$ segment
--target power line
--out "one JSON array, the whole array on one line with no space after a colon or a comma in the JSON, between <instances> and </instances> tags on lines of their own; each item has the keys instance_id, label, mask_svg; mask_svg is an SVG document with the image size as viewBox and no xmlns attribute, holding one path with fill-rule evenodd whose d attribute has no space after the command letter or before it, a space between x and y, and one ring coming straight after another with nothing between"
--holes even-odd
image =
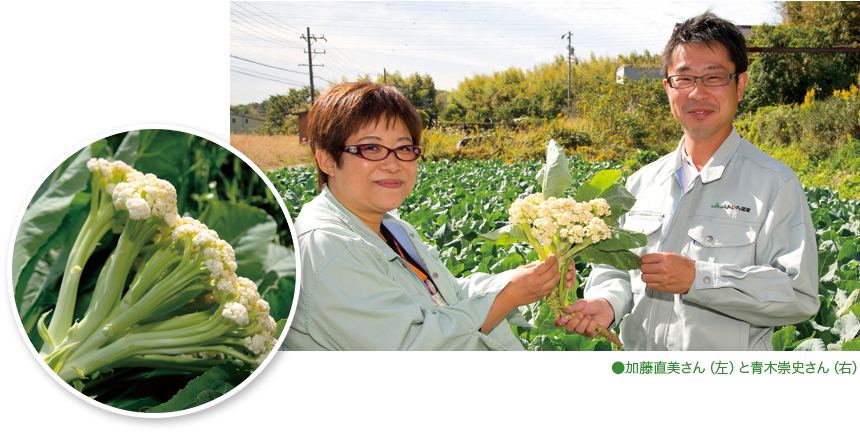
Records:
<instances>
[{"instance_id":1,"label":"power line","mask_svg":"<svg viewBox=\"0 0 860 440\"><path fill-rule=\"evenodd\" d=\"M300 33L302 32L301 30L279 20L273 16L267 13L261 9L248 2L244 2L249 5L253 7L261 12L266 15L272 18L290 28ZM240 7L241 5L236 4Z\"/></svg>"},{"instance_id":2,"label":"power line","mask_svg":"<svg viewBox=\"0 0 860 440\"><path fill-rule=\"evenodd\" d=\"M293 83L278 79L272 78L268 78L248 73L239 71L231 68L231 72L233 72L262 79L281 83L289 85L293 85L301 87L303 87L303 85L301 84Z\"/></svg>"},{"instance_id":3,"label":"power line","mask_svg":"<svg viewBox=\"0 0 860 440\"><path fill-rule=\"evenodd\" d=\"M350 65L332 52L326 54L331 56L331 60L336 62L339 65L345 69L356 73L359 75L366 73L371 73L366 70L362 68L356 68L356 66ZM333 46L322 46L327 49L333 48ZM345 74L344 76L349 77L349 74Z\"/></svg>"},{"instance_id":4,"label":"power line","mask_svg":"<svg viewBox=\"0 0 860 440\"><path fill-rule=\"evenodd\" d=\"M286 44L292 47L296 48L300 47L298 44L282 37L263 28L251 23L252 21L265 27L270 27L269 23L263 23L257 20L253 20L249 18L249 15L257 16L250 11L249 11L241 5L235 2L234 5L246 10L252 14L248 14L232 9L231 8L231 13L241 18L260 31L272 36ZM280 33L282 28L280 29L275 29L275 33L276 32ZM293 33L289 30L287 30L288 33Z\"/></svg>"},{"instance_id":5,"label":"power line","mask_svg":"<svg viewBox=\"0 0 860 440\"><path fill-rule=\"evenodd\" d=\"M271 79L275 79L281 81L286 81L295 83L295 85L302 85L303 87L302 82L297 80L293 80L265 73L250 69L238 66L231 65L231 68L240 70L246 73L250 73L264 76Z\"/></svg>"},{"instance_id":6,"label":"power line","mask_svg":"<svg viewBox=\"0 0 860 440\"><path fill-rule=\"evenodd\" d=\"M262 32L271 36L278 40L282 43L287 45L292 44L296 47L300 47L295 43L287 40L277 35L267 31L252 24L250 25ZM234 19L230 20L236 23L248 27L249 26Z\"/></svg>"},{"instance_id":7,"label":"power line","mask_svg":"<svg viewBox=\"0 0 860 440\"><path fill-rule=\"evenodd\" d=\"M262 37L258 35L257 35L237 29L231 26L232 30L240 32L262 40L271 42L276 44L281 45L285 44L284 41L276 41ZM301 47L299 46L292 46L295 48ZM237 24L242 25L242 23L236 22Z\"/></svg>"},{"instance_id":8,"label":"power line","mask_svg":"<svg viewBox=\"0 0 860 440\"><path fill-rule=\"evenodd\" d=\"M286 72L296 73L304 75L305 73L303 72L291 70L274 66L269 65L255 61L250 60L236 56L232 55L229 56L232 58L234 58L248 62L256 64L275 69L279 70L288 71Z\"/></svg>"},{"instance_id":9,"label":"power line","mask_svg":"<svg viewBox=\"0 0 860 440\"><path fill-rule=\"evenodd\" d=\"M247 59L232 55L230 55L231 58L235 58L244 61L256 64L275 69L298 74L304 75L306 73L302 72L296 71L278 67ZM315 75L315 78L320 79L329 83L329 84L333 84L331 82L324 78Z\"/></svg>"}]
</instances>

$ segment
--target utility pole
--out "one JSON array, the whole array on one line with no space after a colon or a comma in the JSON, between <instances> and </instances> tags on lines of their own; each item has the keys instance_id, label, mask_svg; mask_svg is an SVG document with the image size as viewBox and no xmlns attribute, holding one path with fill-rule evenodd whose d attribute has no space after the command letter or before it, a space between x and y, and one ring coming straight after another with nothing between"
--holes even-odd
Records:
<instances>
[{"instance_id":1,"label":"utility pole","mask_svg":"<svg viewBox=\"0 0 860 440\"><path fill-rule=\"evenodd\" d=\"M384 69L383 83L387 83L387 72L385 68Z\"/></svg>"},{"instance_id":2,"label":"utility pole","mask_svg":"<svg viewBox=\"0 0 860 440\"><path fill-rule=\"evenodd\" d=\"M299 38L307 40L308 48L305 52L309 54L308 55L309 62L307 65L301 64L299 66L309 66L310 86L311 108L314 104L314 100L313 65L312 58L314 54L325 54L324 50L321 52L313 51L311 47L312 43L311 40L315 41L319 39L327 41L324 36L317 37L310 34L309 27L307 27L307 36L303 35ZM324 65L318 64L319 67L324 67Z\"/></svg>"},{"instance_id":3,"label":"utility pole","mask_svg":"<svg viewBox=\"0 0 860 440\"><path fill-rule=\"evenodd\" d=\"M568 109L571 105L571 60L575 50L571 46L571 38L572 34L570 31L567 33L562 35L561 38L563 40L566 35L568 39L568 86L567 95Z\"/></svg>"}]
</instances>

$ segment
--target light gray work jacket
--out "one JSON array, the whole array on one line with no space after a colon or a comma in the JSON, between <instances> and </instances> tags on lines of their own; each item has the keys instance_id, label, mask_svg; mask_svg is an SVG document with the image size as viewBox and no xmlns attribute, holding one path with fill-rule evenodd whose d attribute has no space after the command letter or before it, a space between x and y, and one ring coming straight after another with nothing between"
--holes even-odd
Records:
<instances>
[{"instance_id":1,"label":"light gray work jacket","mask_svg":"<svg viewBox=\"0 0 860 440\"><path fill-rule=\"evenodd\" d=\"M772 350L771 340L774 326L795 324L806 320L818 310L817 246L814 229L804 191L796 175L785 165L741 138L734 129L701 171L690 191L684 195L680 181L684 142L683 138L676 151L641 169L628 179L627 188L638 200L620 222L624 228L645 233L648 239L646 247L634 250L639 255L655 252L674 252L696 260L695 280L687 294L671 294L646 288L639 271L620 271L608 266L595 266L586 285L585 296L606 298L614 309L625 350Z\"/></svg>"},{"instance_id":2,"label":"light gray work jacket","mask_svg":"<svg viewBox=\"0 0 860 440\"><path fill-rule=\"evenodd\" d=\"M325 188L319 196L303 206L295 224L302 271L298 307L282 348L288 350L524 350L509 325L529 326L517 309L513 311L486 335L480 332L495 298L511 279L508 274L474 274L466 278L455 278L439 259L437 250L425 244L412 226L387 213L383 222L404 250L424 266L448 305L437 307L424 283L399 255L344 206Z\"/></svg>"}]
</instances>

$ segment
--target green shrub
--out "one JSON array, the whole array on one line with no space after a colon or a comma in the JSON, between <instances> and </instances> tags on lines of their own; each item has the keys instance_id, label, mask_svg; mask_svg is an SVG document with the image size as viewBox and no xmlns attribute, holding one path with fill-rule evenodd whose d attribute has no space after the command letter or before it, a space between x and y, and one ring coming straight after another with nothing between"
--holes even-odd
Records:
<instances>
[{"instance_id":1,"label":"green shrub","mask_svg":"<svg viewBox=\"0 0 860 440\"><path fill-rule=\"evenodd\" d=\"M448 127L435 127L424 130L422 137L422 159L427 162L446 160L454 162L463 160L501 159L505 164L545 158L545 145L552 138L572 154L582 147L592 146L592 141L588 134L575 129L565 116L550 120L533 120L528 124L512 124L505 128L501 125L486 129L475 126L467 130ZM460 143L461 138L466 141Z\"/></svg>"},{"instance_id":2,"label":"green shrub","mask_svg":"<svg viewBox=\"0 0 860 440\"><path fill-rule=\"evenodd\" d=\"M676 144L683 131L672 115L667 98L660 79L646 80L630 81L623 84L599 82L593 82L583 89L580 100L575 105L577 116L577 127L591 136L594 155L618 160L636 154L636 150L656 150L657 145L663 148L666 143Z\"/></svg>"}]
</instances>

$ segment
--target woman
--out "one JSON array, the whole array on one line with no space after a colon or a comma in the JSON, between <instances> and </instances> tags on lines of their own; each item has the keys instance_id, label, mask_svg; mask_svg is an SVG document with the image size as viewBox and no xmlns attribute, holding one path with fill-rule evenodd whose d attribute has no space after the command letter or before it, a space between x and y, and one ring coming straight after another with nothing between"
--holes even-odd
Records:
<instances>
[{"instance_id":1,"label":"woman","mask_svg":"<svg viewBox=\"0 0 860 440\"><path fill-rule=\"evenodd\" d=\"M407 99L392 86L372 83L348 83L334 86L322 93L309 113L308 136L315 157L320 194L303 207L296 221L297 246L301 256L301 285L298 307L284 346L292 350L522 350L522 346L508 324L528 326L516 307L540 300L560 281L555 256L498 275L476 274L464 279L456 279L438 258L439 252L423 243L415 229L388 212L399 207L415 186L421 131L420 117Z\"/></svg>"}]
</instances>

